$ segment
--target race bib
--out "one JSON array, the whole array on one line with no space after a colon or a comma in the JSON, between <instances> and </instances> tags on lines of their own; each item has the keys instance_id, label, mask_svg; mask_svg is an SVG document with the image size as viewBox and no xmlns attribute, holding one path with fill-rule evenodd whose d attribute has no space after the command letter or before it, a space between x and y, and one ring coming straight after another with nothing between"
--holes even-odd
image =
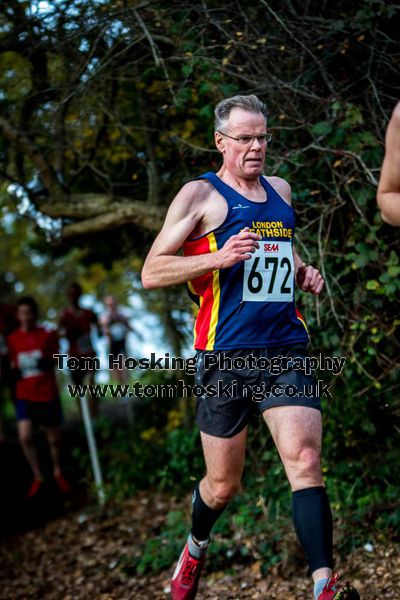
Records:
<instances>
[{"instance_id":1,"label":"race bib","mask_svg":"<svg viewBox=\"0 0 400 600\"><path fill-rule=\"evenodd\" d=\"M22 378L26 378L36 376L42 374L43 370L39 369L37 365L39 359L42 358L42 351L38 349L30 351L19 352L17 356L18 366L21 372Z\"/></svg>"},{"instance_id":2,"label":"race bib","mask_svg":"<svg viewBox=\"0 0 400 600\"><path fill-rule=\"evenodd\" d=\"M126 335L127 329L126 325L122 322L115 322L109 326L110 335L113 341L122 341L125 339Z\"/></svg>"},{"instance_id":3,"label":"race bib","mask_svg":"<svg viewBox=\"0 0 400 600\"><path fill-rule=\"evenodd\" d=\"M79 353L92 352L93 348L91 340L90 335L86 334L79 336L76 341L76 347Z\"/></svg>"},{"instance_id":4,"label":"race bib","mask_svg":"<svg viewBox=\"0 0 400 600\"><path fill-rule=\"evenodd\" d=\"M289 302L293 301L294 293L293 285L294 279L294 274L293 255L291 242L285 241L277 242L260 242L260 246L252 255L251 259L244 262L243 301L274 302Z\"/></svg>"}]
</instances>

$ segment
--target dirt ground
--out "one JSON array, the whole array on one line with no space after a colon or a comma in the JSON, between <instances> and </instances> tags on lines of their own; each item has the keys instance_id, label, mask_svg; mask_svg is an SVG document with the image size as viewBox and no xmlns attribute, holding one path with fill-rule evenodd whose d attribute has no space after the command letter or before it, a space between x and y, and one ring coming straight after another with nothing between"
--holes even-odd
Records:
<instances>
[{"instance_id":1,"label":"dirt ground","mask_svg":"<svg viewBox=\"0 0 400 600\"><path fill-rule=\"evenodd\" d=\"M154 526L162 524L167 512L178 507L176 500L163 496L140 494L112 514L100 516L95 512L85 514L74 512L54 520L41 527L23 534L12 536L0 543L0 599L5 600L35 599L58 600L96 600L165 599L169 597L169 580L176 557L171 557L171 568L158 574L126 575L121 557L128 555L154 532ZM266 575L262 574L260 560L246 565L234 564L229 573L205 571L199 589L197 599L220 600L254 599L273 600L312 600L312 587L309 579L302 575L283 577L282 568L273 567ZM362 600L400 599L400 545L387 546L375 546L371 552L362 547L350 556L342 567L342 578L352 582L359 591Z\"/></svg>"}]
</instances>

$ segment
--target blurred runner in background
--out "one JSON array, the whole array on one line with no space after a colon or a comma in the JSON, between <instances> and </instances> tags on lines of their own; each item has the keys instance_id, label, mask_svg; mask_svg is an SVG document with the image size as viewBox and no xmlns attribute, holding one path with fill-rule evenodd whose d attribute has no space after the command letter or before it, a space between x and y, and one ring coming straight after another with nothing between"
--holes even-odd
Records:
<instances>
[{"instance_id":1,"label":"blurred runner in background","mask_svg":"<svg viewBox=\"0 0 400 600\"><path fill-rule=\"evenodd\" d=\"M33 480L27 496L32 498L40 491L43 479L33 438L33 426L38 425L43 427L48 441L53 467L53 474L59 489L63 492L68 492L70 488L61 471L60 464L60 447L61 433L60 429L63 419L62 411L55 373L55 367L53 355L58 352L58 339L56 331L49 331L37 325L38 306L35 300L28 295L19 299L17 303L17 316L19 323L19 328L9 335L7 339L11 368L16 379L15 399L18 433L23 452L32 470Z\"/></svg>"},{"instance_id":2,"label":"blurred runner in background","mask_svg":"<svg viewBox=\"0 0 400 600\"><path fill-rule=\"evenodd\" d=\"M126 344L126 338L129 331L134 331L129 322L128 318L119 310L116 298L112 295L107 295L104 299L104 303L107 309L100 319L104 335L107 336L109 343L108 351L114 360L117 360L120 355L122 364L127 355ZM127 370L124 367L120 368L113 368L110 375L119 383L125 384L127 380Z\"/></svg>"},{"instance_id":3,"label":"blurred runner in background","mask_svg":"<svg viewBox=\"0 0 400 600\"><path fill-rule=\"evenodd\" d=\"M79 302L82 294L82 288L78 283L74 282L69 285L67 295L69 303L67 307L62 310L59 319L59 335L66 337L69 343L69 357L79 359L80 365L78 369L70 370L71 379L75 385L90 384L94 384L95 370L87 364L86 358L92 359L97 357L91 341L91 334L92 326L96 327L100 336L102 333L97 316L92 310L81 307ZM89 394L89 406L92 418L96 418L98 414L98 399L95 394Z\"/></svg>"}]
</instances>

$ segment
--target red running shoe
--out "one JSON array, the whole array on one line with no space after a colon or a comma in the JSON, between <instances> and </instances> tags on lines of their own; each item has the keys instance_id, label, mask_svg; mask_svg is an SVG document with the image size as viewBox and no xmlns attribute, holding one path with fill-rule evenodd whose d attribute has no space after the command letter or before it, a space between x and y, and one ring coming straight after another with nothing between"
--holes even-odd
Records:
<instances>
[{"instance_id":1,"label":"red running shoe","mask_svg":"<svg viewBox=\"0 0 400 600\"><path fill-rule=\"evenodd\" d=\"M336 585L339 578L339 574L335 573L332 577L327 583L318 598L318 600L360 600L360 597L357 591L353 587L348 584L342 585L343 584Z\"/></svg>"},{"instance_id":2,"label":"red running shoe","mask_svg":"<svg viewBox=\"0 0 400 600\"><path fill-rule=\"evenodd\" d=\"M61 492L66 494L70 492L71 488L71 487L69 483L65 478L61 472L59 475L55 476L54 477L57 484Z\"/></svg>"},{"instance_id":3,"label":"red running shoe","mask_svg":"<svg viewBox=\"0 0 400 600\"><path fill-rule=\"evenodd\" d=\"M27 495L28 498L32 498L32 497L36 496L40 489L42 485L42 480L36 479L34 479L28 492Z\"/></svg>"},{"instance_id":4,"label":"red running shoe","mask_svg":"<svg viewBox=\"0 0 400 600\"><path fill-rule=\"evenodd\" d=\"M190 555L187 542L182 552L172 577L171 588L171 596L173 600L192 600L196 597L201 571L205 561L205 555L200 559L196 559Z\"/></svg>"}]
</instances>

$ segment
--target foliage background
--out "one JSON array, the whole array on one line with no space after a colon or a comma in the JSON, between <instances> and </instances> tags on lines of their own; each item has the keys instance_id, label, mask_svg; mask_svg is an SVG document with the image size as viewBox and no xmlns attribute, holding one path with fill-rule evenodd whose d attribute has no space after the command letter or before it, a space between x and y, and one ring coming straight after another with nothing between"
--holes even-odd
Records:
<instances>
[{"instance_id":1,"label":"foliage background","mask_svg":"<svg viewBox=\"0 0 400 600\"><path fill-rule=\"evenodd\" d=\"M149 310L162 316L167 341L179 353L190 332L191 308L183 287L149 292L141 289L139 275L143 260L173 196L184 182L209 169L217 170L220 160L212 144L213 107L222 97L237 93L255 93L267 102L273 142L268 149L265 173L287 178L292 187L297 217L297 246L304 259L319 268L326 280L326 290L319 299L301 293L297 300L312 333L313 352L347 356L345 371L332 381L335 396L324 407L325 442L323 460L343 551L372 536L396 537L400 520L398 500L400 474L397 453L399 426L399 309L400 273L398 232L382 222L374 198L384 149L384 134L390 113L400 95L399 4L374 0L347 2L258 1L246 6L241 2L158 2L58 0L46 3L10 0L0 10L0 198L3 211L0 276L4 299L12 299L16 292L35 292L50 319L61 303L65 280L79 278L86 291L99 298L111 287L122 300L131 291L141 295ZM187 405L174 404L157 411L149 405L137 422L134 437L110 435L105 422L102 432L111 491L122 498L149 484L173 492L187 491L202 471L197 434L185 422ZM218 525L226 533L232 526L265 531L265 517L278 538L287 527L288 489L269 437L256 423L252 430L246 475L247 493ZM262 552L272 561L283 554L267 544ZM139 568L153 566L157 559L151 548ZM169 518L172 542L181 519Z\"/></svg>"}]
</instances>

